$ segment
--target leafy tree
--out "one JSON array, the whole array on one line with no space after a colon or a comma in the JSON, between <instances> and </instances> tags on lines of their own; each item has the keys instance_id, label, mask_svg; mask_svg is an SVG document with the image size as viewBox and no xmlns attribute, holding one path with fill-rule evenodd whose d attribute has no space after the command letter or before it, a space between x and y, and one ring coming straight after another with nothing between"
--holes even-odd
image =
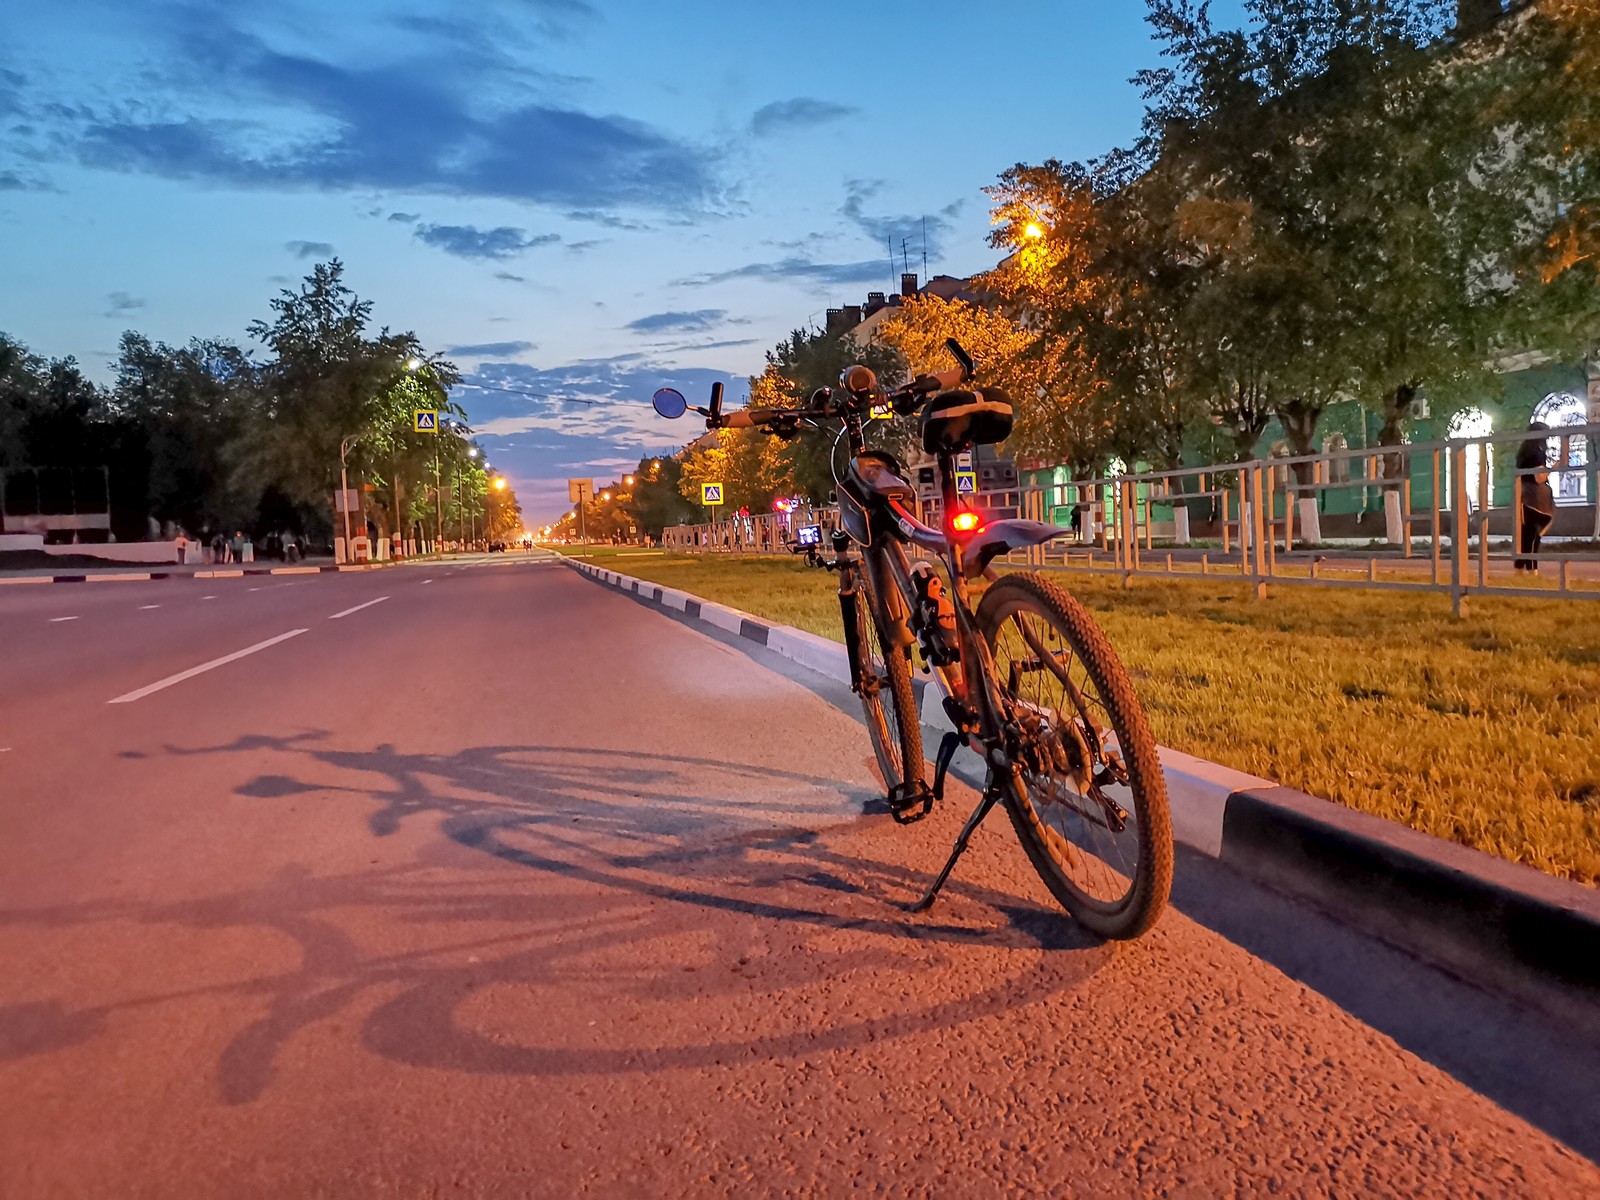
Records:
<instances>
[{"instance_id":1,"label":"leafy tree","mask_svg":"<svg viewBox=\"0 0 1600 1200\"><path fill-rule=\"evenodd\" d=\"M642 531L653 537L659 537L664 528L698 519L700 511L679 488L684 466L678 457L642 459L634 473L634 483L626 506L633 520ZM698 501L698 493L692 499Z\"/></svg>"},{"instance_id":2,"label":"leafy tree","mask_svg":"<svg viewBox=\"0 0 1600 1200\"><path fill-rule=\"evenodd\" d=\"M272 352L273 358L260 368L256 402L233 453L236 483L247 487L274 484L296 502L321 511L338 478L341 445L353 444L350 457L358 478L366 474L387 482L387 502L377 515L383 524L431 519L442 525L443 481L466 460L466 442L455 433L415 434L411 428L413 407L436 408L442 421L465 414L447 395L459 376L453 364L428 357L413 333L368 335L372 304L357 297L343 282L343 266L337 259L316 265L297 291L284 290L270 302L275 318L251 323L248 333Z\"/></svg>"},{"instance_id":3,"label":"leafy tree","mask_svg":"<svg viewBox=\"0 0 1600 1200\"><path fill-rule=\"evenodd\" d=\"M149 514L198 530L206 523L247 524L258 508L257 498L238 494L229 487L225 447L239 436L255 387L255 369L239 348L224 341L194 339L186 348L175 348L130 330L121 337L112 402L120 416L135 425L142 437L147 462L146 497Z\"/></svg>"}]
</instances>

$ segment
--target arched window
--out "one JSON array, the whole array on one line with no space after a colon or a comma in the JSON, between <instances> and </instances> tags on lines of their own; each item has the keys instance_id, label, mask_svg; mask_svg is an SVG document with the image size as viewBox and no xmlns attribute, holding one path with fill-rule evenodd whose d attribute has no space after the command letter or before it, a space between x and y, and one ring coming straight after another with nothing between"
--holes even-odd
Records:
<instances>
[{"instance_id":1,"label":"arched window","mask_svg":"<svg viewBox=\"0 0 1600 1200\"><path fill-rule=\"evenodd\" d=\"M1588 437L1578 436L1565 438L1557 436L1549 439L1547 446L1547 460L1552 466L1551 486L1558 504L1582 504L1588 501ZM1570 393L1551 393L1534 408L1532 419L1557 429L1567 426L1580 426L1587 423L1586 403L1583 397ZM1563 440L1566 444L1563 457Z\"/></svg>"},{"instance_id":2,"label":"arched window","mask_svg":"<svg viewBox=\"0 0 1600 1200\"><path fill-rule=\"evenodd\" d=\"M1466 493L1469 508L1478 508L1486 477L1492 488L1494 452L1492 444L1480 442L1466 445L1464 458ZM1477 408L1465 408L1454 414L1448 428L1448 437L1452 439L1475 438L1486 438L1493 432L1492 421L1488 414ZM1450 504L1455 494L1451 473L1454 458L1453 454L1445 457L1445 484Z\"/></svg>"}]
</instances>

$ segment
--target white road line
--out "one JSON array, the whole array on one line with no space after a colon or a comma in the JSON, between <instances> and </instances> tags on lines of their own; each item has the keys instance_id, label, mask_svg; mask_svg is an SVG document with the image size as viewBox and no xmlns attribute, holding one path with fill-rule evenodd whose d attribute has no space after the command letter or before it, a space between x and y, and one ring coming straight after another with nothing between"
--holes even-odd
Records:
<instances>
[{"instance_id":1,"label":"white road line","mask_svg":"<svg viewBox=\"0 0 1600 1200\"><path fill-rule=\"evenodd\" d=\"M216 598L215 595L206 595L201 597L202 600L212 600Z\"/></svg>"},{"instance_id":2,"label":"white road line","mask_svg":"<svg viewBox=\"0 0 1600 1200\"><path fill-rule=\"evenodd\" d=\"M51 623L56 623L76 620L80 618L75 615L73 616L64 616L49 619Z\"/></svg>"},{"instance_id":3,"label":"white road line","mask_svg":"<svg viewBox=\"0 0 1600 1200\"><path fill-rule=\"evenodd\" d=\"M433 578L427 578L422 581L423 584L427 584L433 582Z\"/></svg>"},{"instance_id":4,"label":"white road line","mask_svg":"<svg viewBox=\"0 0 1600 1200\"><path fill-rule=\"evenodd\" d=\"M307 632L305 628L293 630L224 656L199 665L108 701L111 704L131 703L159 691Z\"/></svg>"},{"instance_id":5,"label":"white road line","mask_svg":"<svg viewBox=\"0 0 1600 1200\"><path fill-rule=\"evenodd\" d=\"M155 609L161 606L157 604L150 604L146 605L140 606L140 610L148 610Z\"/></svg>"},{"instance_id":6,"label":"white road line","mask_svg":"<svg viewBox=\"0 0 1600 1200\"><path fill-rule=\"evenodd\" d=\"M360 611L387 600L389 596L383 596L366 602L332 615L329 619L339 619Z\"/></svg>"}]
</instances>

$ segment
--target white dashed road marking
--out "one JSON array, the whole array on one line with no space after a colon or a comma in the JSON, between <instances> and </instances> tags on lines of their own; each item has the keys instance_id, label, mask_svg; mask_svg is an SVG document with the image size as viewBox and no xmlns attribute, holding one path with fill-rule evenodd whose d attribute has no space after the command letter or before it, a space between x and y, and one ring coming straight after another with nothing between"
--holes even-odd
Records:
<instances>
[{"instance_id":1,"label":"white dashed road marking","mask_svg":"<svg viewBox=\"0 0 1600 1200\"><path fill-rule=\"evenodd\" d=\"M148 605L139 606L141 610L148 610L155 609L161 606L157 604L150 604Z\"/></svg>"},{"instance_id":2,"label":"white dashed road marking","mask_svg":"<svg viewBox=\"0 0 1600 1200\"><path fill-rule=\"evenodd\" d=\"M355 606L332 615L329 619L339 619L380 603L388 599L388 596L383 596Z\"/></svg>"},{"instance_id":3,"label":"white dashed road marking","mask_svg":"<svg viewBox=\"0 0 1600 1200\"><path fill-rule=\"evenodd\" d=\"M51 623L56 623L76 620L80 618L75 615L73 616L64 616L49 619Z\"/></svg>"},{"instance_id":4,"label":"white dashed road marking","mask_svg":"<svg viewBox=\"0 0 1600 1200\"><path fill-rule=\"evenodd\" d=\"M293 630L232 653L199 665L108 701L111 704L131 703L151 694L305 633L305 628Z\"/></svg>"}]
</instances>

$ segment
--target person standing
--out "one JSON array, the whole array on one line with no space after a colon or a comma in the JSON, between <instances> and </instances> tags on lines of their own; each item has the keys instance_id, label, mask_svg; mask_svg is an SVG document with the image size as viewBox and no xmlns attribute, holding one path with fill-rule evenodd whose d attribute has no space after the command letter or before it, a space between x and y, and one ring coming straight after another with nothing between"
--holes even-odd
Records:
<instances>
[{"instance_id":1,"label":"person standing","mask_svg":"<svg viewBox=\"0 0 1600 1200\"><path fill-rule=\"evenodd\" d=\"M1526 438L1518 451L1516 461L1517 474L1516 501L1520 508L1518 556L1514 563L1514 569L1538 573L1538 559L1530 556L1539 554L1543 534L1554 520L1555 506L1547 455L1547 439L1543 436ZM1529 433L1543 433L1549 426L1534 420L1529 427Z\"/></svg>"}]
</instances>

